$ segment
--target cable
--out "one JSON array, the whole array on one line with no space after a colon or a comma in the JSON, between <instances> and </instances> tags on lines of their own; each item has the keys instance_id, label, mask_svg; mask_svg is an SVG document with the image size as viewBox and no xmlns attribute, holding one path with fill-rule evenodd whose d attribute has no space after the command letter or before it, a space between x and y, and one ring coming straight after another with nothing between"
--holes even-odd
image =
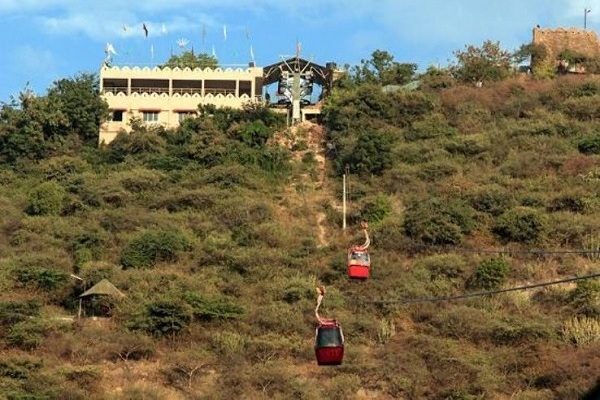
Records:
<instances>
[{"instance_id":1,"label":"cable","mask_svg":"<svg viewBox=\"0 0 600 400\"><path fill-rule=\"evenodd\" d=\"M394 303L401 304L408 304L432 302L450 301L453 300L466 298L483 296L509 292L514 291L523 290L554 285L564 283L595 278L600 277L600 273L596 273L594 274L575 277L554 281L547 282L504 289L500 289L491 291L470 293L456 296L450 296L415 299L385 300L370 300L364 301L364 303L383 304L390 304Z\"/></svg>"}]
</instances>

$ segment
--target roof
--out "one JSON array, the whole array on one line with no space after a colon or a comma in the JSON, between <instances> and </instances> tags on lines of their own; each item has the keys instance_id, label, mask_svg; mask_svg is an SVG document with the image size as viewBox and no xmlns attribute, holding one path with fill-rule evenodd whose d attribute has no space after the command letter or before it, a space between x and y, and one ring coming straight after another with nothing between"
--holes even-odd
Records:
<instances>
[{"instance_id":1,"label":"roof","mask_svg":"<svg viewBox=\"0 0 600 400\"><path fill-rule=\"evenodd\" d=\"M121 298L126 296L122 292L117 289L108 279L103 279L92 287L80 295L79 297L86 297L94 295L104 295Z\"/></svg>"},{"instance_id":2,"label":"roof","mask_svg":"<svg viewBox=\"0 0 600 400\"><path fill-rule=\"evenodd\" d=\"M322 86L328 86L332 78L333 69L319 65L308 60L303 59L299 57L293 57L277 63L266 66L263 69L264 84L267 85L278 81L283 71L301 72L307 72L309 71L313 73L315 83L316 83Z\"/></svg>"}]
</instances>

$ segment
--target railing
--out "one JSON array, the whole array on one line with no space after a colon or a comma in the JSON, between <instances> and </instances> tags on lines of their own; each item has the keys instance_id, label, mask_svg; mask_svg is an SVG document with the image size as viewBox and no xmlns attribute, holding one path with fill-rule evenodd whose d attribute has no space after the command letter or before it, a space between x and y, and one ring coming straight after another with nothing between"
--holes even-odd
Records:
<instances>
[{"instance_id":1,"label":"railing","mask_svg":"<svg viewBox=\"0 0 600 400\"><path fill-rule=\"evenodd\" d=\"M130 93L155 93L160 94L164 93L169 94L169 88L167 87L133 87L130 89Z\"/></svg>"},{"instance_id":2,"label":"railing","mask_svg":"<svg viewBox=\"0 0 600 400\"><path fill-rule=\"evenodd\" d=\"M104 94L109 93L117 94L118 93L122 93L126 94L128 93L128 89L125 85L125 87L116 86L118 87L103 87L103 92Z\"/></svg>"},{"instance_id":3,"label":"railing","mask_svg":"<svg viewBox=\"0 0 600 400\"><path fill-rule=\"evenodd\" d=\"M170 93L169 88L157 87L131 87L129 94L137 93L139 94L146 93L150 94L154 93L161 94L165 93L170 95L177 94L202 94L202 88L172 88ZM209 94L216 95L220 94L225 95L235 95L236 93L235 89L215 88L204 88L204 96ZM103 95L109 93L116 94L121 93L128 94L128 87L104 87L102 90Z\"/></svg>"},{"instance_id":4,"label":"railing","mask_svg":"<svg viewBox=\"0 0 600 400\"><path fill-rule=\"evenodd\" d=\"M172 94L200 94L202 93L202 89L200 88L172 88Z\"/></svg>"}]
</instances>

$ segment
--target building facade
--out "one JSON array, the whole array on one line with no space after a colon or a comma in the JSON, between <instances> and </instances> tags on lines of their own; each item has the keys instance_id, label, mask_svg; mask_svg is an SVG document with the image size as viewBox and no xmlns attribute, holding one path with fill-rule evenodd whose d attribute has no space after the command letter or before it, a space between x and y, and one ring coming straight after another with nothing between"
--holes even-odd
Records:
<instances>
[{"instance_id":1,"label":"building facade","mask_svg":"<svg viewBox=\"0 0 600 400\"><path fill-rule=\"evenodd\" d=\"M100 87L101 95L108 104L112 117L100 126L99 145L110 143L120 131L130 132L130 118L138 118L146 124L159 124L167 128L177 127L184 117L197 113L199 105L210 104L219 107L241 108L245 103L262 101L263 81L263 69L250 64L249 68L201 69L158 67L123 67L103 66L100 72Z\"/></svg>"}]
</instances>

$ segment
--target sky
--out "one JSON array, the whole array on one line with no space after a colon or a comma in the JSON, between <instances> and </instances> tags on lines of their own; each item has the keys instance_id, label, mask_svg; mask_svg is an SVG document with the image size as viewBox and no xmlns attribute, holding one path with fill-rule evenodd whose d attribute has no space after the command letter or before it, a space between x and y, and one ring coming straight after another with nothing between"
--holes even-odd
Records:
<instances>
[{"instance_id":1,"label":"sky","mask_svg":"<svg viewBox=\"0 0 600 400\"><path fill-rule=\"evenodd\" d=\"M190 50L215 55L223 66L247 66L252 57L258 66L265 66L295 55L300 49L300 56L321 65L334 61L340 66L359 64L376 50L386 50L397 62L417 64L420 73L430 66L444 67L455 62L454 52L464 50L467 45L481 46L487 40L499 43L502 49L512 51L531 41L533 27L539 24L543 28L584 28L593 31L600 28L600 0L300 0L154 0L134 1L112 0L0 0L0 103L9 101L26 89L44 96L55 81L84 74L97 73L105 60L107 44L111 45L117 54L111 54L113 65L148 66L165 63L172 54L177 55Z\"/></svg>"}]
</instances>

